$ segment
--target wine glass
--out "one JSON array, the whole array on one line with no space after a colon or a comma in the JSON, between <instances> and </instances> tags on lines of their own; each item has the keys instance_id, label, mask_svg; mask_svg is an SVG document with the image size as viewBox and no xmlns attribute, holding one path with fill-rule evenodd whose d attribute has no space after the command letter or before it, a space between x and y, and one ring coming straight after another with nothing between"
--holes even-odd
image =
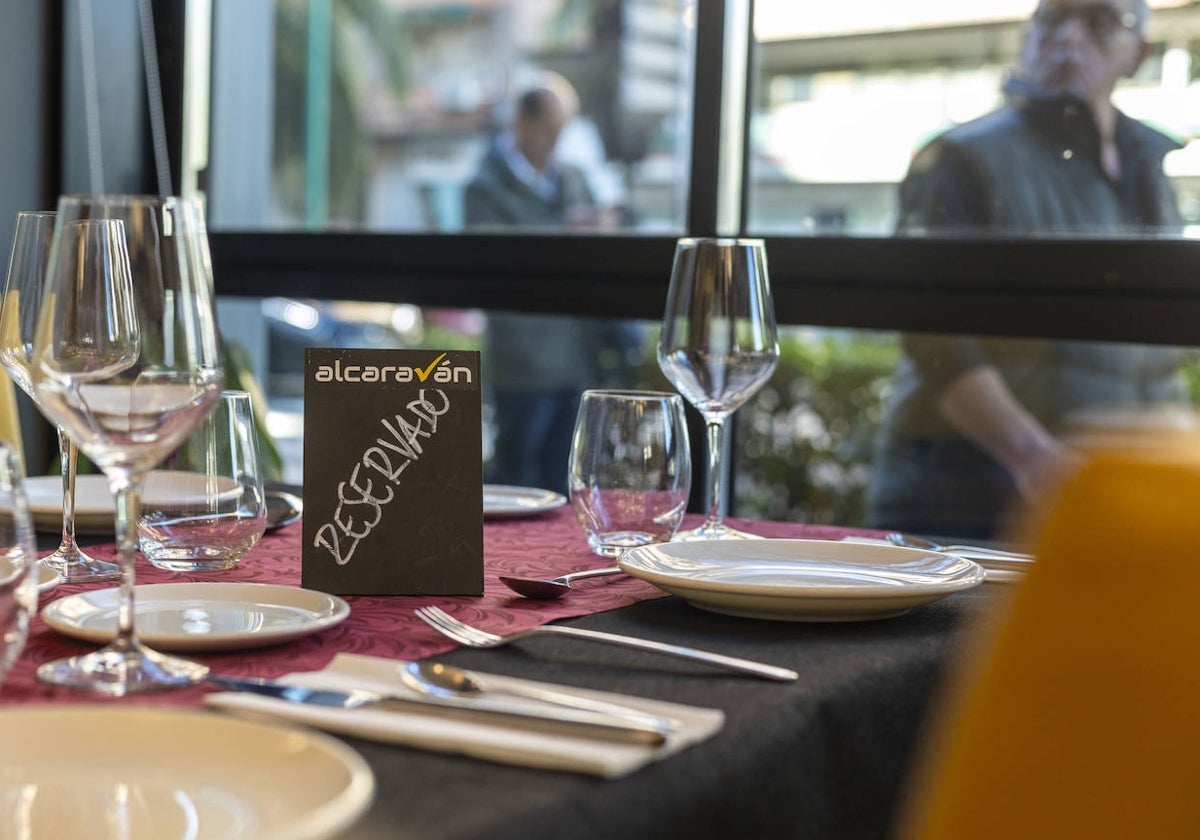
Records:
<instances>
[{"instance_id":1,"label":"wine glass","mask_svg":"<svg viewBox=\"0 0 1200 840\"><path fill-rule=\"evenodd\" d=\"M708 463L708 511L706 521L695 530L678 533L675 540L686 540L754 537L723 524L721 511L725 497L725 478L721 463L727 418L767 381L778 363L777 333L763 241L759 240L686 238L677 243L657 356L663 374L703 416L707 427Z\"/></svg>"},{"instance_id":2,"label":"wine glass","mask_svg":"<svg viewBox=\"0 0 1200 840\"><path fill-rule=\"evenodd\" d=\"M46 269L55 219L54 212L18 212L0 317L0 360L12 378L36 403L37 396L31 381L30 370L34 333L45 281ZM91 557L76 544L74 519L77 448L59 425L57 429L63 486L62 501L62 533L59 548L40 562L56 571L64 581L73 583L110 580L119 577L120 569L117 564Z\"/></svg>"},{"instance_id":3,"label":"wine glass","mask_svg":"<svg viewBox=\"0 0 1200 840\"><path fill-rule=\"evenodd\" d=\"M199 682L208 672L207 666L150 650L136 639L134 623L134 568L137 546L136 525L144 476L199 425L219 398L223 382L213 302L212 279L202 216L195 202L172 197L100 196L60 198L31 371L41 410L59 424L107 476L116 498L116 530L121 577L116 639L97 652L46 663L37 672L43 681L90 689L112 695Z\"/></svg>"},{"instance_id":4,"label":"wine glass","mask_svg":"<svg viewBox=\"0 0 1200 840\"><path fill-rule=\"evenodd\" d=\"M25 500L20 462L7 443L0 442L0 684L26 643L31 617L36 614L38 597L35 563L37 555L28 508Z\"/></svg>"}]
</instances>

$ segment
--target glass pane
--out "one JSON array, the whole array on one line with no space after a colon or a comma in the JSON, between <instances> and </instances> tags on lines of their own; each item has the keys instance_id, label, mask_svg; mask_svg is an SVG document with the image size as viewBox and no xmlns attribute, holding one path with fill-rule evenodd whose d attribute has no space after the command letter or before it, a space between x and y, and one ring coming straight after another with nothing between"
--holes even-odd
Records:
<instances>
[{"instance_id":1,"label":"glass pane","mask_svg":"<svg viewBox=\"0 0 1200 840\"><path fill-rule=\"evenodd\" d=\"M501 225L581 231L681 231L683 226L689 153L694 0L626 0L617 3L582 0L478 0L459 2L408 0L276 0L272 3L218 3L214 10L211 172L207 184L213 229L357 229L421 232L450 232Z\"/></svg>"},{"instance_id":2,"label":"glass pane","mask_svg":"<svg viewBox=\"0 0 1200 840\"><path fill-rule=\"evenodd\" d=\"M990 538L1007 536L1024 508L1052 487L1055 468L1068 468L1081 442L1103 431L1147 422L1147 412L1155 412L1153 423L1175 422L1180 406L1195 405L1200 395L1200 351L1166 347L1086 342L924 335L793 328L782 331L780 365L771 381L739 414L738 513L746 516L903 530L933 535ZM995 393L1000 383L1014 401L1004 410Z\"/></svg>"},{"instance_id":3,"label":"glass pane","mask_svg":"<svg viewBox=\"0 0 1200 840\"><path fill-rule=\"evenodd\" d=\"M1200 99L1200 6L1178 0L1152 0L1143 36L1149 43L1145 60L1138 62L1142 23L1121 13L1139 8L1138 0L1107 0L1100 4L1044 2L1045 8L1088 7L1087 15L1043 14L1029 27L1034 0L978 0L974 2L855 0L838 4L798 3L788 0L757 0L754 19L758 61L751 133L749 227L754 233L882 235L960 232L1029 235L1062 234L1197 233L1200 229ZM1115 80L1111 103L1136 121L1118 121L1111 144L1098 141L1109 118L1105 101ZM1069 66L1056 50L1069 40L1074 53ZM1063 92L1087 93L1087 100L1065 101ZM911 169L913 177L902 193L899 186Z\"/></svg>"},{"instance_id":4,"label":"glass pane","mask_svg":"<svg viewBox=\"0 0 1200 840\"><path fill-rule=\"evenodd\" d=\"M303 434L304 348L317 347L468 349L482 351L483 429L481 452L487 482L565 491L568 452L580 394L585 388L628 387L653 382L657 390L667 389L656 365L654 349L656 323L427 308L400 303L371 303L275 297L266 299L222 298L219 303L224 339L237 365L239 381L249 372L263 390L269 410L263 422L279 455L268 479L294 484L302 483Z\"/></svg>"}]
</instances>

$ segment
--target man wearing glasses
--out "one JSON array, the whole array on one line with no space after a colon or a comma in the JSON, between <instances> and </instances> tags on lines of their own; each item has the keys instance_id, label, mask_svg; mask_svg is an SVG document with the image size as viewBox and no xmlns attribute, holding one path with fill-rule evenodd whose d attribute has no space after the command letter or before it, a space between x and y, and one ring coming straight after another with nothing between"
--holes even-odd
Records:
<instances>
[{"instance_id":1,"label":"man wearing glasses","mask_svg":"<svg viewBox=\"0 0 1200 840\"><path fill-rule=\"evenodd\" d=\"M1004 87L1006 103L994 112L945 132L917 153L901 189L900 234L1097 235L1179 231L1183 225L1173 189L1162 171L1163 156L1180 144L1120 112L1110 101L1117 81L1134 73L1147 55L1145 0L1042 0L1029 24L1017 66ZM893 382L870 493L870 521L874 526L937 534L993 538L1003 528L1002 517L1017 499L1034 500L1074 457L1057 435L1072 416L1090 407L1149 404L1183 398L1175 350L1089 343L959 337L903 336L904 353Z\"/></svg>"}]
</instances>

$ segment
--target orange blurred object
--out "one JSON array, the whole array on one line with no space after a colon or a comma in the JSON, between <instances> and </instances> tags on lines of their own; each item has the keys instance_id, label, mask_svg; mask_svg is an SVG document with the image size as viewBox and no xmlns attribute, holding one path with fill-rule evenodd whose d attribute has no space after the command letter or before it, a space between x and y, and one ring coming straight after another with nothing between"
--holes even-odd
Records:
<instances>
[{"instance_id":1,"label":"orange blurred object","mask_svg":"<svg viewBox=\"0 0 1200 840\"><path fill-rule=\"evenodd\" d=\"M914 784L899 836L908 840L986 840L990 838L1167 838L1200 836L1200 594L1200 435L1176 433L1091 452L1078 472L1065 481L1035 532L1036 565L1012 594L1007 608L968 654L932 724L935 735Z\"/></svg>"}]
</instances>

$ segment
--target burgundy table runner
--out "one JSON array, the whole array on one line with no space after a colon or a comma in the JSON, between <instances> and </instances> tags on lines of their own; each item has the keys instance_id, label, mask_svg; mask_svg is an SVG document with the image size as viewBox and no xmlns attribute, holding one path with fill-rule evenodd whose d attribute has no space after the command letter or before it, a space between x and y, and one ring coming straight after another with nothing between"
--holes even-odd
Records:
<instances>
[{"instance_id":1,"label":"burgundy table runner","mask_svg":"<svg viewBox=\"0 0 1200 840\"><path fill-rule=\"evenodd\" d=\"M569 506L537 517L484 523L485 592L482 597L379 596L346 596L352 612L343 624L282 645L225 652L180 654L208 664L214 672L267 678L323 668L339 651L400 659L421 659L453 649L457 645L416 619L413 609L433 603L466 621L493 632L505 633L565 618L611 610L665 595L644 581L618 576L583 581L580 589L554 601L535 601L518 597L497 580L500 574L550 577L573 571L608 566L611 562L591 553ZM28 643L0 689L0 705L35 702L120 702L162 706L199 706L209 686L134 695L114 701L93 693L41 684L36 678L36 667L49 660L92 650L93 646L71 640L49 629L38 617L33 620ZM164 572L139 558L136 580L140 584L198 581L211 582L252 582L299 586L302 524L296 523L262 539L233 571L200 574ZM734 526L765 537L831 539L870 532L856 529L731 519ZM77 592L114 586L107 583L60 585L41 596L41 606ZM97 556L112 557L112 545L89 547ZM683 528L695 527L702 518L689 515Z\"/></svg>"}]
</instances>

